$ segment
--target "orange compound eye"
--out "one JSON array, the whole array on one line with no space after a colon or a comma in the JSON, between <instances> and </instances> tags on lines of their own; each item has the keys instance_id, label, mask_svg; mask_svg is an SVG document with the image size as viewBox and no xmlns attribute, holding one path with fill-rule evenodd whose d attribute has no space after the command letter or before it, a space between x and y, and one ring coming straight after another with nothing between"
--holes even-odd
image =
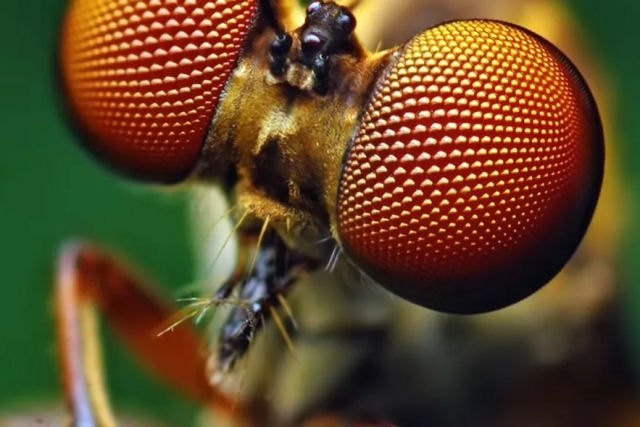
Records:
<instances>
[{"instance_id":1,"label":"orange compound eye","mask_svg":"<svg viewBox=\"0 0 640 427\"><path fill-rule=\"evenodd\" d=\"M62 39L62 72L70 103L82 130L87 134L89 147L114 168L137 178L165 182L179 181L194 167L224 87L235 65L258 8L258 0L73 0L68 13Z\"/></svg>"},{"instance_id":2,"label":"orange compound eye","mask_svg":"<svg viewBox=\"0 0 640 427\"><path fill-rule=\"evenodd\" d=\"M603 172L604 150L600 119L592 97L582 77L564 55L544 39L524 29L506 23L487 21L460 21L437 26L414 38L398 53L377 86L346 155L338 195L338 235L345 250L363 271L397 294L413 302L442 311L462 313L482 312L500 308L526 297L550 280L569 259L587 230L599 193Z\"/></svg>"}]
</instances>

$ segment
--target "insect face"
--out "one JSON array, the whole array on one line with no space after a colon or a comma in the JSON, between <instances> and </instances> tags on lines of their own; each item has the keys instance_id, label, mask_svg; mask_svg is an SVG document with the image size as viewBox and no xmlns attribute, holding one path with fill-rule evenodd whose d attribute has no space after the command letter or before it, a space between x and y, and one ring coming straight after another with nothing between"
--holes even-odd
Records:
<instances>
[{"instance_id":1,"label":"insect face","mask_svg":"<svg viewBox=\"0 0 640 427\"><path fill-rule=\"evenodd\" d=\"M89 146L112 166L130 175L149 180L168 182L180 180L193 168L200 151L209 125L258 9L257 0L245 0L170 2L153 1L143 2L98 2L90 0L73 1L67 17L61 51L64 82L79 124L88 136Z\"/></svg>"},{"instance_id":2,"label":"insect face","mask_svg":"<svg viewBox=\"0 0 640 427\"><path fill-rule=\"evenodd\" d=\"M193 1L181 6L170 2L106 3L78 0L71 7L63 39L62 66L71 103L90 138L90 146L115 167L137 177L161 181L218 179L229 171L228 190L253 219L267 221L295 249L303 251L329 232L360 269L404 298L429 307L452 312L477 312L495 309L522 299L552 278L572 254L586 230L598 196L603 170L603 144L599 117L588 88L572 64L550 43L522 28L495 21L456 21L424 31L399 49L371 54L354 37L355 19L349 10L332 2L312 2L303 25L289 33L272 21L268 3L255 1Z\"/></svg>"},{"instance_id":3,"label":"insect face","mask_svg":"<svg viewBox=\"0 0 640 427\"><path fill-rule=\"evenodd\" d=\"M189 181L222 185L237 214L238 252L236 269L214 295L198 299L166 331L166 342L152 334L171 312L140 291L141 285L118 262L96 250L81 245L63 253L59 301L64 358L67 368L83 358L75 334L80 317L72 315L88 303L99 305L143 359L184 390L231 413L236 402L213 384L244 357L258 331L271 319L280 329L289 347L293 346L279 312L290 312L284 294L320 265L334 266L341 249L352 261L334 285L357 281L359 270L409 301L446 312L473 313L497 309L526 297L553 277L573 253L588 226L599 192L603 171L603 138L598 112L586 84L571 63L550 43L522 28L496 21L457 21L426 30L398 49L369 53L354 34L355 19L348 9L330 1L313 1L301 26L285 29L287 4L281 0L74 0L67 18L62 45L62 74L72 108L89 139L88 146L113 167L134 177L163 182ZM201 344L185 319L200 319L211 307L233 304L210 355L201 355ZM366 326L373 317L354 306L367 299L368 288L340 296L346 307L349 337L362 316ZM253 425L266 425L260 411L270 411L261 392ZM102 267L81 268L87 253L96 255ZM319 335L344 334L332 319ZM365 352L373 353L387 342L376 335ZM68 385L79 383L70 369ZM79 404L93 400L73 394Z\"/></svg>"},{"instance_id":4,"label":"insect face","mask_svg":"<svg viewBox=\"0 0 640 427\"><path fill-rule=\"evenodd\" d=\"M492 310L520 300L550 280L571 256L586 230L598 196L603 170L602 132L595 104L582 78L562 53L543 39L523 29L499 22L470 21L448 23L423 32L404 47L379 83L347 155L340 184L338 208L338 232L344 248L366 272L398 294L414 302L444 311L473 312Z\"/></svg>"}]
</instances>

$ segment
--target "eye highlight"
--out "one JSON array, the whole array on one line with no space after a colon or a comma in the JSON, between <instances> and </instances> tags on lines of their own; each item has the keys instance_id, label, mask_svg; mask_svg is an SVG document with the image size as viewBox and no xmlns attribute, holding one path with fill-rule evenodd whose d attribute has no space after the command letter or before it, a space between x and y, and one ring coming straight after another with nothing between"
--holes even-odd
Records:
<instances>
[{"instance_id":1,"label":"eye highlight","mask_svg":"<svg viewBox=\"0 0 640 427\"><path fill-rule=\"evenodd\" d=\"M355 29L356 25L357 25L356 20L352 13L346 10L339 16L337 21L343 33L348 34L352 33Z\"/></svg>"},{"instance_id":2,"label":"eye highlight","mask_svg":"<svg viewBox=\"0 0 640 427\"><path fill-rule=\"evenodd\" d=\"M62 73L70 104L80 127L87 134L89 147L114 168L137 178L165 182L181 180L196 163L209 124L226 83L235 65L245 38L257 11L258 0L196 0L184 3L152 1L146 2L75 0L71 4L65 23L61 45Z\"/></svg>"},{"instance_id":3,"label":"eye highlight","mask_svg":"<svg viewBox=\"0 0 640 427\"><path fill-rule=\"evenodd\" d=\"M322 2L320 1L315 1L311 3L308 6L306 11L307 15L310 15L322 9Z\"/></svg>"},{"instance_id":4,"label":"eye highlight","mask_svg":"<svg viewBox=\"0 0 640 427\"><path fill-rule=\"evenodd\" d=\"M552 278L575 251L590 221L601 186L604 154L601 124L594 101L583 79L563 54L541 37L511 24L489 21L459 21L432 28L410 41L381 78L345 159L338 194L337 232L345 250L363 271L399 295L421 305L449 312L471 313L498 309L528 296Z\"/></svg>"}]
</instances>

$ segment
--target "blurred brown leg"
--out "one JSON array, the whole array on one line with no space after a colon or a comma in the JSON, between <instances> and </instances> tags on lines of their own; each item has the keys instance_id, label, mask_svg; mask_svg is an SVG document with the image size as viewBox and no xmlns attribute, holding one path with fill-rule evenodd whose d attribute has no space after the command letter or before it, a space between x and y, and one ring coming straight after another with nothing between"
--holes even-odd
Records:
<instances>
[{"instance_id":1,"label":"blurred brown leg","mask_svg":"<svg viewBox=\"0 0 640 427\"><path fill-rule=\"evenodd\" d=\"M175 313L175 309L155 297L142 282L129 273L120 262L95 247L81 243L72 243L64 246L59 260L56 293L56 299L59 343L61 352L66 396L73 418L74 425L89 426L110 426L115 424L103 382L101 361L96 318L96 308L103 314L107 323L136 355L144 366L192 398L211 405L218 411L240 421L243 417L242 409L230 398L211 386L206 377L206 354L200 338L195 328L187 322L158 337L159 328Z\"/></svg>"}]
</instances>

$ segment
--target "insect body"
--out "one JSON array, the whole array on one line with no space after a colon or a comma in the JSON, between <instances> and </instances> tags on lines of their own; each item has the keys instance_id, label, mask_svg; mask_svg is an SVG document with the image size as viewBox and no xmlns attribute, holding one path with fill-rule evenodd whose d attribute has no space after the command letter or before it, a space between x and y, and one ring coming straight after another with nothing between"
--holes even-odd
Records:
<instances>
[{"instance_id":1,"label":"insect body","mask_svg":"<svg viewBox=\"0 0 640 427\"><path fill-rule=\"evenodd\" d=\"M287 248L293 260L289 267L301 274L333 255L316 241L332 238L358 270L409 301L444 311L466 313L493 310L518 301L541 287L562 268L581 240L594 210L603 173L603 140L597 109L584 80L565 56L541 37L511 24L483 20L451 22L426 30L399 48L370 54L354 36L355 19L349 10L332 2L312 2L303 26L288 32L285 2L252 0L124 1L74 0L67 17L62 46L62 69L69 102L89 147L111 166L133 177L159 182L198 182L222 184L241 209L239 232L244 237L240 257L256 260L225 284L218 295L221 300L235 294L250 303L250 310L235 310L225 325L216 367L229 370L244 353L259 325L284 303L280 297L296 280L272 258ZM262 249L253 249L256 241L265 243Z\"/></svg>"}]
</instances>

